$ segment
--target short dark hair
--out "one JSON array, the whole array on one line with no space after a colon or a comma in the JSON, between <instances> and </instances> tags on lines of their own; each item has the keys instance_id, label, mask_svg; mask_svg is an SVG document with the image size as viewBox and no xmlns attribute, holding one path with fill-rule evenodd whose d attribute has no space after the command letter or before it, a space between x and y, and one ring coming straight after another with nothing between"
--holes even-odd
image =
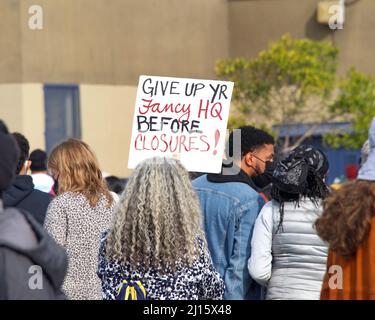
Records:
<instances>
[{"instance_id":1,"label":"short dark hair","mask_svg":"<svg viewBox=\"0 0 375 320\"><path fill-rule=\"evenodd\" d=\"M241 157L248 153L256 150L257 149L262 147L267 144L271 145L275 145L275 140L270 134L263 130L256 128L252 126L243 126L237 129L241 131ZM229 150L227 150L227 156L232 157L233 155L233 129L229 136L229 145L228 143Z\"/></svg>"},{"instance_id":2,"label":"short dark hair","mask_svg":"<svg viewBox=\"0 0 375 320\"><path fill-rule=\"evenodd\" d=\"M10 133L9 132L7 127L4 121L0 119L0 132L6 134Z\"/></svg>"},{"instance_id":3,"label":"short dark hair","mask_svg":"<svg viewBox=\"0 0 375 320\"><path fill-rule=\"evenodd\" d=\"M123 183L121 179L115 176L110 176L105 178L107 185L109 190L119 195L123 192L125 188L125 184Z\"/></svg>"},{"instance_id":4,"label":"short dark hair","mask_svg":"<svg viewBox=\"0 0 375 320\"><path fill-rule=\"evenodd\" d=\"M47 170L47 156L46 152L40 149L37 149L30 153L29 159L32 163L30 168L32 172L45 171Z\"/></svg>"},{"instance_id":5,"label":"short dark hair","mask_svg":"<svg viewBox=\"0 0 375 320\"><path fill-rule=\"evenodd\" d=\"M12 135L15 139L19 147L20 153L20 155L16 171L17 176L20 172L21 172L22 168L27 160L29 159L30 146L28 141L25 136L20 133L17 132L12 134Z\"/></svg>"}]
</instances>

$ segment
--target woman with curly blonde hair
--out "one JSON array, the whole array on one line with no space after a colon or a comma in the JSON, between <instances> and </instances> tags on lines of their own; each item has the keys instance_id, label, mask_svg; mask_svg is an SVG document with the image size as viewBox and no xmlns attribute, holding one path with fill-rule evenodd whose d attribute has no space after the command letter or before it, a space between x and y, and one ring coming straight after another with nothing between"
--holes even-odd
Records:
<instances>
[{"instance_id":1,"label":"woman with curly blonde hair","mask_svg":"<svg viewBox=\"0 0 375 320\"><path fill-rule=\"evenodd\" d=\"M123 299L119 295L123 283L138 283L144 291L144 298L151 299L173 300L222 299L224 284L218 273L214 270L202 227L200 204L189 179L188 173L178 161L166 158L151 158L140 163L130 179L115 211L112 229L103 235L100 250L98 274L102 281L102 291L104 299Z\"/></svg>"},{"instance_id":2,"label":"woman with curly blonde hair","mask_svg":"<svg viewBox=\"0 0 375 320\"><path fill-rule=\"evenodd\" d=\"M375 117L370 128L370 152L368 158L359 171L358 180L350 182L334 193L326 200L322 217L317 221L316 226L319 236L329 244L329 252L326 272L321 295L321 300L364 300L375 299Z\"/></svg>"},{"instance_id":3,"label":"woman with curly blonde hair","mask_svg":"<svg viewBox=\"0 0 375 320\"><path fill-rule=\"evenodd\" d=\"M48 209L45 224L47 230L58 243L66 249L69 260L68 272L64 282L63 289L70 300L90 300L101 299L100 281L96 274L98 253L101 233L108 229L112 219L113 199L102 176L97 159L88 145L80 140L70 139L54 148L48 160L48 168L58 184L58 195L51 203Z\"/></svg>"}]
</instances>

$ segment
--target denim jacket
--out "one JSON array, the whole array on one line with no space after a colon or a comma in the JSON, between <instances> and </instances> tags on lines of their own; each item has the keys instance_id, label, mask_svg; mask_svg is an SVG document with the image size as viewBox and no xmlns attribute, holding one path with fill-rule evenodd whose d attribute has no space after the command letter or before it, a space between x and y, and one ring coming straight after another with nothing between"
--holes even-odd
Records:
<instances>
[{"instance_id":1,"label":"denim jacket","mask_svg":"<svg viewBox=\"0 0 375 320\"><path fill-rule=\"evenodd\" d=\"M225 290L224 299L231 300L261 299L261 288L256 282L252 280L247 268L247 262L251 254L251 241L254 225L259 212L264 204L264 200L251 186L250 178L242 170L239 175L235 176L211 175L204 175L193 181L193 185L198 195L202 208L204 219L204 227L208 243L209 250L211 254L214 266L224 280L225 284ZM210 177L220 177L216 181ZM246 184L246 179L249 180Z\"/></svg>"}]
</instances>

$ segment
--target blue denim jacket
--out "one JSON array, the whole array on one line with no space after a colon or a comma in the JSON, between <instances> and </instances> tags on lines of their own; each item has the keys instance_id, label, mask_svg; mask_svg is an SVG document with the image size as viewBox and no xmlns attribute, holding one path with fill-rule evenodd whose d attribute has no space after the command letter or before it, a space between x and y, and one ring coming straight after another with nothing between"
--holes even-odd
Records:
<instances>
[{"instance_id":1,"label":"blue denim jacket","mask_svg":"<svg viewBox=\"0 0 375 320\"><path fill-rule=\"evenodd\" d=\"M220 183L212 182L207 179L207 175L204 175L193 181L193 185L198 194L204 217L204 227L208 243L209 250L211 254L214 266L225 282L225 290L224 299L231 300L261 299L261 287L254 281L251 278L247 268L247 262L251 254L251 240L254 224L260 210L264 204L264 201L258 193L247 184L240 182L228 182Z\"/></svg>"}]
</instances>

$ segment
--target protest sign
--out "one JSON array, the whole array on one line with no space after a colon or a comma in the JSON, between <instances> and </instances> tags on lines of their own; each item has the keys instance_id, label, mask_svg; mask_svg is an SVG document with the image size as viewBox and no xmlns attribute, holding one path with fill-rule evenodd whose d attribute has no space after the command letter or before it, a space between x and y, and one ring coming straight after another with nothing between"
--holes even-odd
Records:
<instances>
[{"instance_id":1,"label":"protest sign","mask_svg":"<svg viewBox=\"0 0 375 320\"><path fill-rule=\"evenodd\" d=\"M133 170L138 163L147 158L156 156L173 157L179 159L189 171L220 173L224 149L227 124L233 87L233 83L222 81L146 76L141 76L139 80L132 131L128 167Z\"/></svg>"}]
</instances>

